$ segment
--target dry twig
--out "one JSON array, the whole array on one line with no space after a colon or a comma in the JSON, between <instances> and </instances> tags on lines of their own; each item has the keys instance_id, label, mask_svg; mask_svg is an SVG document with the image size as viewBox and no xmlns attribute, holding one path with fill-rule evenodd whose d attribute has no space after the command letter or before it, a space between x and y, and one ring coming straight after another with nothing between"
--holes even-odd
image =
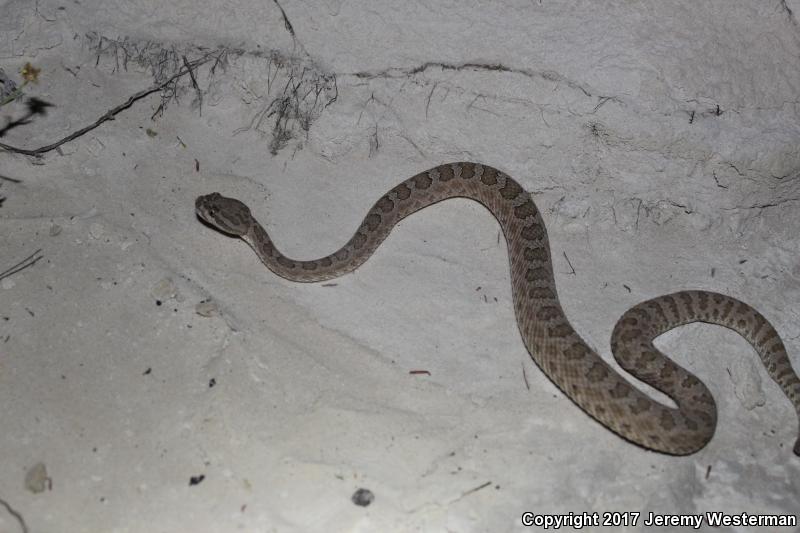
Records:
<instances>
[{"instance_id":1,"label":"dry twig","mask_svg":"<svg viewBox=\"0 0 800 533\"><path fill-rule=\"evenodd\" d=\"M92 124L78 130L58 141L54 143L31 150L19 148L0 143L0 148L4 149L8 151L32 156L39 155L54 150L62 145L75 139L98 127L102 124L107 121L113 120L116 115L132 106L137 101L149 95L164 89L181 77L192 72L192 68L195 68L207 62L216 56L208 54L198 59L187 63L185 68L180 69L177 73L173 75L166 80L151 87L133 94L127 101L109 110Z\"/></svg>"},{"instance_id":2,"label":"dry twig","mask_svg":"<svg viewBox=\"0 0 800 533\"><path fill-rule=\"evenodd\" d=\"M4 279L27 268L32 266L41 259L43 258L43 255L38 255L41 253L41 249L39 249L21 261L4 271L0 273L0 280Z\"/></svg>"},{"instance_id":3,"label":"dry twig","mask_svg":"<svg viewBox=\"0 0 800 533\"><path fill-rule=\"evenodd\" d=\"M28 533L28 528L21 514L13 508L4 500L0 498L0 503L8 512L10 514L17 520L21 527L22 533Z\"/></svg>"}]
</instances>

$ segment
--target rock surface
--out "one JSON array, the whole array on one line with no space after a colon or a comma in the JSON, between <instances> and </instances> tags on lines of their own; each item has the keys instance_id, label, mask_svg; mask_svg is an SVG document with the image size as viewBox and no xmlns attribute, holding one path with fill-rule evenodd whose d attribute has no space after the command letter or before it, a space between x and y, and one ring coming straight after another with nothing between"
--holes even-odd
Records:
<instances>
[{"instance_id":1,"label":"rock surface","mask_svg":"<svg viewBox=\"0 0 800 533\"><path fill-rule=\"evenodd\" d=\"M0 271L40 250L40 259L0 283L0 500L0 531L56 532L235 531L542 531L522 526L521 513L642 512L636 525L585 530L645 531L647 514L756 513L794 516L800 509L800 460L790 452L798 431L796 416L747 343L729 330L697 324L671 331L657 345L709 384L721 412L713 441L695 456L676 458L647 451L620 439L576 408L532 363L519 337L511 305L506 250L495 221L478 205L454 199L404 220L369 262L353 274L324 284L295 285L269 273L246 245L203 226L194 215L194 197L214 191L245 200L287 255L304 259L328 254L346 241L374 201L399 181L441 162L473 159L505 170L531 191L547 222L561 300L576 329L609 360L608 340L615 321L629 306L655 295L687 288L713 289L748 301L773 322L800 367L800 67L800 1L622 2L456 2L181 0L171 2L0 0L0 69L20 87L25 63L42 70L21 90L54 106L23 124L7 127L29 110L24 99L0 107L2 143L28 149L48 145L92 123L139 91L163 84L194 61L207 60L94 129L38 157L0 152ZM47 464L48 490L35 494L25 489L25 474L37 463ZM351 496L363 487L375 498L368 507L354 505ZM712 531L764 531L763 527L729 527Z\"/></svg>"}]
</instances>

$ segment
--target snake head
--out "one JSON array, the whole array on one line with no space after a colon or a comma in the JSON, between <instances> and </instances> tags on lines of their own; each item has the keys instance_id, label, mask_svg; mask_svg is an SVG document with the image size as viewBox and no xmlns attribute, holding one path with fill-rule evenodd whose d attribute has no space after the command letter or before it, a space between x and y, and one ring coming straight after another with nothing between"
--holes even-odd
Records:
<instances>
[{"instance_id":1,"label":"snake head","mask_svg":"<svg viewBox=\"0 0 800 533\"><path fill-rule=\"evenodd\" d=\"M236 199L225 197L217 192L198 197L195 203L196 213L200 219L220 231L233 236L241 237L246 235L253 224L254 220L248 207L243 203Z\"/></svg>"}]
</instances>

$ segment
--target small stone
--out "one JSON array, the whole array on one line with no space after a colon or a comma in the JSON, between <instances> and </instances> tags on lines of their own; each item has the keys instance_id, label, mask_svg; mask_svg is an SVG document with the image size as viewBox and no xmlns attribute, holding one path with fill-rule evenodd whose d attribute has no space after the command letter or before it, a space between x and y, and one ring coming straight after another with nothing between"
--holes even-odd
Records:
<instances>
[{"instance_id":1,"label":"small stone","mask_svg":"<svg viewBox=\"0 0 800 533\"><path fill-rule=\"evenodd\" d=\"M175 298L178 294L178 290L171 278L166 277L155 284L151 290L152 295L157 301L162 302Z\"/></svg>"},{"instance_id":2,"label":"small stone","mask_svg":"<svg viewBox=\"0 0 800 533\"><path fill-rule=\"evenodd\" d=\"M104 235L105 231L103 225L96 222L91 224L89 230L90 236L94 239L100 239Z\"/></svg>"},{"instance_id":3,"label":"small stone","mask_svg":"<svg viewBox=\"0 0 800 533\"><path fill-rule=\"evenodd\" d=\"M199 315L204 317L208 317L217 316L220 314L219 309L215 301L211 300L204 300L195 305L195 312Z\"/></svg>"},{"instance_id":4,"label":"small stone","mask_svg":"<svg viewBox=\"0 0 800 533\"><path fill-rule=\"evenodd\" d=\"M369 506L374 500L374 495L369 489L360 488L355 491L351 498L351 500L355 505L363 507Z\"/></svg>"},{"instance_id":5,"label":"small stone","mask_svg":"<svg viewBox=\"0 0 800 533\"><path fill-rule=\"evenodd\" d=\"M46 468L44 463L39 462L29 469L25 477L25 488L35 494L41 493L50 486L51 481L47 474Z\"/></svg>"},{"instance_id":6,"label":"small stone","mask_svg":"<svg viewBox=\"0 0 800 533\"><path fill-rule=\"evenodd\" d=\"M51 236L55 236L59 235L62 231L62 227L60 225L56 224L52 224L49 229L49 235Z\"/></svg>"}]
</instances>

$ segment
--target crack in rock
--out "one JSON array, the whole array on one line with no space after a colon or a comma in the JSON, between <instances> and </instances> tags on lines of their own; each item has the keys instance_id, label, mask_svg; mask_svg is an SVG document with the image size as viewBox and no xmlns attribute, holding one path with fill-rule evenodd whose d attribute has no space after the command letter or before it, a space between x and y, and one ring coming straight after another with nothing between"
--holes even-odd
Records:
<instances>
[{"instance_id":1,"label":"crack in rock","mask_svg":"<svg viewBox=\"0 0 800 533\"><path fill-rule=\"evenodd\" d=\"M582 92L587 97L593 97L591 92L578 83L565 77L557 72L549 70L539 71L510 67L500 63L479 63L475 62L455 63L429 61L415 67L393 67L376 71L360 71L346 74L362 79L385 78L396 78L412 76L433 68L438 68L442 70L453 70L460 71L465 70L499 72L523 75L530 78L535 78L558 83L563 83L572 89Z\"/></svg>"}]
</instances>

